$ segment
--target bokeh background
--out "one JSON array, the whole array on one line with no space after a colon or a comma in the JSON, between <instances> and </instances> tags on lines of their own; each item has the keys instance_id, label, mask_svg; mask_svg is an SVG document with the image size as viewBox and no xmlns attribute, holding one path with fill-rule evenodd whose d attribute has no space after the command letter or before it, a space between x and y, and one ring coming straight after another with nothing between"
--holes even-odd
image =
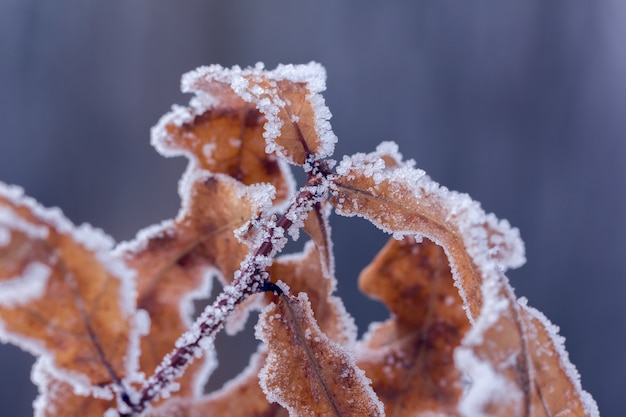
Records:
<instances>
[{"instance_id":1,"label":"bokeh background","mask_svg":"<svg viewBox=\"0 0 626 417\"><path fill-rule=\"evenodd\" d=\"M149 146L149 128L175 103L185 104L189 98L179 93L179 75L202 64L238 65L321 62L328 71L327 103L333 114L332 124L339 140L335 156L370 151L382 140L395 140L406 157L414 158L433 178L452 189L467 192L490 211L518 226L526 243L528 264L508 275L517 291L561 327L570 356L582 375L583 387L595 396L603 416L623 416L626 333L626 2L561 0L425 1L298 1L276 0L197 1L125 0L0 0L0 181L22 185L27 193L48 206L59 206L76 223L89 222L121 241L133 237L137 229L176 215L179 203L176 186L186 161L162 158ZM332 217L340 292L362 331L371 320L384 320L386 310L355 292L356 276L388 238L361 220ZM32 357L11 346L0 344L0 415L29 417L36 392L28 377ZM215 387L244 367L256 344L249 331L234 340L220 337L222 366L209 383Z\"/></svg>"}]
</instances>

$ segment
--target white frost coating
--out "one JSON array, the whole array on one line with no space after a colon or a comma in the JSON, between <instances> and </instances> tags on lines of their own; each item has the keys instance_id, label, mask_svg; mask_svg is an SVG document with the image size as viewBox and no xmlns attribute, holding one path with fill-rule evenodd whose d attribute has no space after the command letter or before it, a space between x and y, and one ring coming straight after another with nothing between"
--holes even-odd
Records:
<instances>
[{"instance_id":1,"label":"white frost coating","mask_svg":"<svg viewBox=\"0 0 626 417\"><path fill-rule=\"evenodd\" d=\"M0 305L11 308L15 306L27 303L34 299L38 299L44 294L51 269L47 265L36 262L31 262L24 270L21 276L8 279L0 282Z\"/></svg>"},{"instance_id":2,"label":"white frost coating","mask_svg":"<svg viewBox=\"0 0 626 417\"><path fill-rule=\"evenodd\" d=\"M203 155L207 161L212 162L213 162L213 154L217 146L215 143L211 143L203 145L202 150Z\"/></svg>"},{"instance_id":3,"label":"white frost coating","mask_svg":"<svg viewBox=\"0 0 626 417\"><path fill-rule=\"evenodd\" d=\"M14 230L23 233L31 239L36 240L46 239L48 236L48 229L45 227L32 224L26 221L8 207L0 207L0 246L5 246L11 241L11 234L10 230Z\"/></svg>"},{"instance_id":4,"label":"white frost coating","mask_svg":"<svg viewBox=\"0 0 626 417\"><path fill-rule=\"evenodd\" d=\"M495 400L499 403L504 404L510 404L521 403L523 400L521 393L504 377L498 374L489 363L482 361L475 357L472 351L464 348L458 348L455 352L455 360L457 364L462 365L469 379L469 386L462 397L458 406L458 410L463 417L494 417L484 412L485 406L490 402Z\"/></svg>"},{"instance_id":5,"label":"white frost coating","mask_svg":"<svg viewBox=\"0 0 626 417\"><path fill-rule=\"evenodd\" d=\"M7 246L11 241L11 233L6 229L0 228L0 247Z\"/></svg>"},{"instance_id":6,"label":"white frost coating","mask_svg":"<svg viewBox=\"0 0 626 417\"><path fill-rule=\"evenodd\" d=\"M76 395L89 396L100 399L111 400L114 396L111 390L107 387L103 387L91 385L87 377L81 374L73 372L61 371L53 365L50 357L46 356L40 356L37 360L31 371L31 379L34 384L38 386L40 392L45 392L45 388L54 380L59 380L67 383L71 385Z\"/></svg>"},{"instance_id":7,"label":"white frost coating","mask_svg":"<svg viewBox=\"0 0 626 417\"><path fill-rule=\"evenodd\" d=\"M590 417L599 417L599 412L597 404L591 395L582 389L580 374L574 365L569 359L569 355L565 347L565 338L559 334L559 327L555 325L540 311L528 305L526 297L521 297L518 302L522 309L529 313L532 317L539 321L546 329L555 349L558 354L560 363L562 368L571 382L583 404L584 410Z\"/></svg>"}]
</instances>

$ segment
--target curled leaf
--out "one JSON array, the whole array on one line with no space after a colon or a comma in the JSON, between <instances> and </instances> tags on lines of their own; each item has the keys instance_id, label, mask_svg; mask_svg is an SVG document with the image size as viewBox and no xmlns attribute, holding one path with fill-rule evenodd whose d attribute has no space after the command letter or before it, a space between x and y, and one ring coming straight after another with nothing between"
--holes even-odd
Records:
<instances>
[{"instance_id":1,"label":"curled leaf","mask_svg":"<svg viewBox=\"0 0 626 417\"><path fill-rule=\"evenodd\" d=\"M481 289L484 279L498 279L500 270L520 266L525 261L524 248L517 229L511 228L506 220L497 220L495 216L484 213L479 204L466 195L453 192L431 180L424 172L413 167L414 161L403 162L395 144L383 143L371 154L359 154L344 158L337 170L339 177L334 181L335 189L332 201L338 213L344 215L365 217L377 226L399 238L406 235L424 236L443 247L449 260L454 278L460 290L469 319L474 322L480 314L484 295Z\"/></svg>"},{"instance_id":2,"label":"curled leaf","mask_svg":"<svg viewBox=\"0 0 626 417\"><path fill-rule=\"evenodd\" d=\"M305 293L301 293L298 297L283 295L277 304L272 304L262 312L256 331L257 337L267 343L269 354L267 362L260 374L261 385L270 402L277 402L289 410L291 416L384 416L383 407L377 398L362 370L357 367L353 356L321 332L313 317L313 313Z\"/></svg>"},{"instance_id":3,"label":"curled leaf","mask_svg":"<svg viewBox=\"0 0 626 417\"><path fill-rule=\"evenodd\" d=\"M221 91L219 96L215 96L216 104L202 112L194 107L186 108L177 108L163 117L159 123L153 130L153 142L159 151L167 156L183 154L192 161L192 171L197 169L226 174L246 185L261 183L271 183L276 189L276 203L281 202L287 199L293 188L291 174L274 154L265 154L265 142L262 135L265 118L253 105L242 100L231 91Z\"/></svg>"},{"instance_id":4,"label":"curled leaf","mask_svg":"<svg viewBox=\"0 0 626 417\"><path fill-rule=\"evenodd\" d=\"M194 116L204 114L206 110L215 109L246 109L250 106L242 102L253 104L263 115L266 121L264 125L265 152L270 155L275 153L291 163L303 165L309 156L325 157L332 154L336 139L329 125L330 113L320 93L325 89L325 71L319 64L311 63L307 65L280 65L275 70L267 71L261 66L245 69L237 67L226 69L217 65L199 68L183 76L182 84L184 92L191 92L196 95L192 103ZM172 124L180 126L193 120L189 111L185 112L178 108L161 122L161 126ZM166 143L173 141L158 127L152 141L159 149L168 152ZM227 140L232 136L224 135L223 140Z\"/></svg>"}]
</instances>

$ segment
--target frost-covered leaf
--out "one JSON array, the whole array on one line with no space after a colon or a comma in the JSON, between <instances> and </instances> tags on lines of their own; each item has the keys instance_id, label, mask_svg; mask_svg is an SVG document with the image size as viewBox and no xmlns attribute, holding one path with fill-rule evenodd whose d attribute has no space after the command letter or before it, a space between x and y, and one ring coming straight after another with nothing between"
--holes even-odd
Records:
<instances>
[{"instance_id":1,"label":"frost-covered leaf","mask_svg":"<svg viewBox=\"0 0 626 417\"><path fill-rule=\"evenodd\" d=\"M183 76L182 85L183 92L193 92L195 96L191 103L193 110L185 110L178 108L164 118L155 131L152 142L165 154L171 153L171 147L167 144L172 142L163 126L183 126L194 122L196 116L206 114L209 119L212 111L221 112L244 108L239 118L245 121L245 114L252 114L249 106L243 105L242 101L253 104L263 115L265 119L263 135L266 141L266 153L270 155L275 153L292 163L301 165L305 163L308 156L326 157L332 154L336 140L329 123L330 113L320 93L325 89L325 70L319 64L311 63L307 65L280 65L275 70L266 71L261 64L253 68L242 69L238 67L227 69L217 65L199 68ZM233 138L241 140L241 135L235 130L232 136L226 134L220 141L227 141ZM203 144L195 147L211 155L213 146ZM236 126L236 121L228 123ZM246 122L239 122L241 127ZM168 131L175 131L170 127Z\"/></svg>"},{"instance_id":2,"label":"frost-covered leaf","mask_svg":"<svg viewBox=\"0 0 626 417\"><path fill-rule=\"evenodd\" d=\"M524 325L524 315L503 272L508 268L520 266L524 261L524 249L517 230L510 227L508 223L483 212L479 205L466 195L450 191L431 180L420 170L413 168L413 161L403 162L394 144L384 143L373 154L358 154L343 160L337 170L339 176L335 181L332 201L340 214L365 217L384 230L399 238L406 236L426 237L443 247L471 326L455 353L456 366L466 380L467 386L460 402L458 411L464 416L542 416L536 397L537 385L533 379L537 372L532 345L536 340L534 335L547 330L541 328L531 332L529 326ZM554 368L549 374L558 378L552 381L555 386L581 387L577 377L563 350L547 347L556 356ZM586 404L585 415L596 416L595 405L586 392L569 390L569 402ZM571 409L582 409L576 405Z\"/></svg>"},{"instance_id":3,"label":"frost-covered leaf","mask_svg":"<svg viewBox=\"0 0 626 417\"><path fill-rule=\"evenodd\" d=\"M122 245L117 249L131 267L137 270L138 306L148 312L150 319L150 332L141 339L141 369L147 374L152 373L166 353L170 352L179 336L190 328L193 312L193 297L208 296L211 277L218 275L224 284L231 281L234 273L248 252L247 246L236 238L233 232L258 214L269 201L270 196L257 196L265 189L257 187L246 187L225 175L198 171L189 181L182 210L176 219L140 233L134 242ZM206 366L211 367L212 355L208 354L209 363L195 362L179 382L181 388L178 395L200 394L206 375Z\"/></svg>"},{"instance_id":4,"label":"frost-covered leaf","mask_svg":"<svg viewBox=\"0 0 626 417\"><path fill-rule=\"evenodd\" d=\"M100 416L141 417L283 417L288 416L395 416L532 417L599 416L594 400L584 392L555 327L543 315L516 298L503 272L524 262L524 248L517 229L487 213L468 196L443 188L402 158L394 144L384 142L375 152L344 158L335 171L330 159L336 139L329 125L330 114L320 93L325 89L325 71L318 63L296 66L282 65L268 72L261 63L253 68L202 67L183 76L182 90L194 94L188 107L175 106L153 129L152 144L165 156L185 155L190 162L179 187L183 205L177 217L140 232L134 241L120 245L111 253L112 240L87 226L74 227L58 211L41 208L17 189L0 185L0 340L12 342L40 356L32 375L41 392L35 403L36 417ZM338 214L363 217L395 236L362 273L358 283L363 292L383 302L392 314L389 320L372 325L362 341L356 344L356 329L336 291L329 222L328 192ZM203 383L214 362L213 340L218 331L236 332L254 308L262 310L255 334L263 342L243 373L213 393L203 394ZM192 323L194 297L206 297L216 276L224 289ZM302 228L311 238L301 253L279 256L290 235L296 241ZM287 162L303 166L308 182L297 191Z\"/></svg>"},{"instance_id":5,"label":"frost-covered leaf","mask_svg":"<svg viewBox=\"0 0 626 417\"><path fill-rule=\"evenodd\" d=\"M352 347L356 336L356 329L352 320L348 315L340 299L331 295L335 285L334 278L326 277L322 271L322 259L314 242L308 241L302 253L278 257L269 269L270 276L287 284L294 291L306 291L310 299L316 320L322 331L335 342ZM268 417L286 415L283 408L276 403L270 404L260 387L258 373L265 363L267 353L263 349L254 355L248 367L242 373L219 390L199 398L176 400L166 403L151 413L150 417L170 416L175 417L196 417L221 415L228 411L228 416L263 416ZM252 301L252 306L264 305L273 299L279 301L278 297L266 292L265 296L259 293L256 297L265 297L261 300ZM251 304L244 307L250 309ZM239 401L243 397L247 401Z\"/></svg>"},{"instance_id":6,"label":"frost-covered leaf","mask_svg":"<svg viewBox=\"0 0 626 417\"><path fill-rule=\"evenodd\" d=\"M566 416L600 416L594 400L587 392L583 391L580 382L580 377L576 369L570 362L564 346L564 339L558 335L558 328L551 323L542 313L531 307L527 306L525 299L520 299L519 303L523 319L530 357L533 367L532 379L534 387L532 391L533 417Z\"/></svg>"},{"instance_id":7,"label":"frost-covered leaf","mask_svg":"<svg viewBox=\"0 0 626 417\"><path fill-rule=\"evenodd\" d=\"M383 407L371 388L363 372L355 364L355 360L352 354L328 338L318 327L305 292L296 297L285 295L281 296L279 302L272 304L262 312L256 331L257 337L267 343L269 354L267 362L260 374L261 385L270 402L277 402L289 410L291 416L384 416Z\"/></svg>"},{"instance_id":8,"label":"frost-covered leaf","mask_svg":"<svg viewBox=\"0 0 626 417\"><path fill-rule=\"evenodd\" d=\"M135 285L132 272L110 254L113 241L102 233L87 226L75 227L57 210L44 208L22 194L20 189L0 185L0 233L2 240L0 247L0 308L1 338L45 358L50 373L84 392L96 392L100 395L112 395L104 387L119 378L132 376L136 365L136 352L133 348L138 340L135 320Z\"/></svg>"},{"instance_id":9,"label":"frost-covered leaf","mask_svg":"<svg viewBox=\"0 0 626 417\"><path fill-rule=\"evenodd\" d=\"M476 326L468 335L462 347L456 352L458 366L465 374L468 381L468 389L459 406L462 415L468 417L521 415L533 417L572 416L580 417L587 416L598 417L599 413L595 402L588 393L582 390L578 373L569 360L557 328L541 313L527 305L525 299L515 300L511 291L504 289L503 298L509 302L501 302L498 314L487 327Z\"/></svg>"},{"instance_id":10,"label":"frost-covered leaf","mask_svg":"<svg viewBox=\"0 0 626 417\"><path fill-rule=\"evenodd\" d=\"M387 322L372 325L357 349L358 365L372 381L372 386L385 406L386 415L398 417L420 415L458 415L456 408L462 393L461 376L454 363L454 352L469 326L458 291L454 285L447 258L440 247L426 239L417 244L413 238L405 237L401 242L392 238L359 277L359 287L365 293L385 303L393 315Z\"/></svg>"},{"instance_id":11,"label":"frost-covered leaf","mask_svg":"<svg viewBox=\"0 0 626 417\"><path fill-rule=\"evenodd\" d=\"M252 104L246 102L234 95L233 91L223 91L215 97L217 104L199 113L197 108L177 108L163 117L153 131L153 142L159 151L167 156L185 154L192 163L192 170L201 169L216 173L224 173L248 185L259 183L271 183L276 189L277 202L284 201L292 191L291 174L274 154L265 154L265 142L262 135L265 118Z\"/></svg>"},{"instance_id":12,"label":"frost-covered leaf","mask_svg":"<svg viewBox=\"0 0 626 417\"><path fill-rule=\"evenodd\" d=\"M451 191L433 181L422 171L413 167L414 161L403 162L395 144L383 143L371 154L359 154L344 158L337 170L339 177L334 183L336 187L332 201L338 213L347 216L361 216L398 238L407 235L424 236L443 247L450 262L454 278L459 286L469 318L473 321L479 316L484 301L481 287L484 279L497 279L500 270L520 266L525 261L524 248L517 229L511 228L506 220L497 220L495 216L484 213L479 204L466 195Z\"/></svg>"}]
</instances>

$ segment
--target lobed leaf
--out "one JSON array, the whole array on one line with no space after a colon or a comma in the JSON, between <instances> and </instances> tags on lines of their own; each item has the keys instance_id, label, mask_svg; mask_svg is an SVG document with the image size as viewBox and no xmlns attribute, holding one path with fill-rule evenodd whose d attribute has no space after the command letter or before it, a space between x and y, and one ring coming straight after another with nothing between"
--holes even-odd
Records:
<instances>
[{"instance_id":1,"label":"lobed leaf","mask_svg":"<svg viewBox=\"0 0 626 417\"><path fill-rule=\"evenodd\" d=\"M183 203L183 209L176 219L140 233L135 241L118 247L118 252L137 272L138 294L138 306L149 313L151 324L150 332L141 339L141 370L146 373L151 373L171 349L178 338L191 327L193 308L193 297L208 296L211 277L217 275L224 284L232 281L233 275L248 252L247 246L236 238L233 232L258 214L269 202L269 196L261 198L257 195L265 190L257 187L247 187L225 175L199 171L190 178L189 188L184 194L188 200ZM200 395L208 373L214 366L214 359L210 351L206 363L195 362L180 381L180 396Z\"/></svg>"},{"instance_id":2,"label":"lobed leaf","mask_svg":"<svg viewBox=\"0 0 626 417\"><path fill-rule=\"evenodd\" d=\"M132 377L137 359L134 347L138 339L135 311L135 292L133 274L120 262L110 255L112 240L100 232L87 226L75 227L57 210L45 209L23 195L20 189L0 185L0 233L2 240L0 247L0 309L1 337L35 354L46 357L47 371L71 385L76 390L111 396L111 392L102 388L124 377Z\"/></svg>"},{"instance_id":3,"label":"lobed leaf","mask_svg":"<svg viewBox=\"0 0 626 417\"><path fill-rule=\"evenodd\" d=\"M439 246L426 239L418 243L414 238L406 237L400 241L391 239L359 277L359 287L364 293L385 303L393 314L386 322L372 325L357 349L358 365L372 381L372 387L384 404L387 416L442 415L450 416L458 415L456 409L463 390L460 373L454 364L454 351L471 325L464 312L462 301L454 284L447 258Z\"/></svg>"},{"instance_id":4,"label":"lobed leaf","mask_svg":"<svg viewBox=\"0 0 626 417\"><path fill-rule=\"evenodd\" d=\"M265 118L253 105L242 100L230 92L222 91L219 97L220 103L201 112L193 108L177 108L171 113L163 117L153 132L153 142L160 152L167 155L186 155L192 162L192 170L205 170L215 173L223 173L247 185L259 183L271 183L276 189L276 203L285 201L293 190L291 174L274 154L265 154L265 142L262 135Z\"/></svg>"},{"instance_id":5,"label":"lobed leaf","mask_svg":"<svg viewBox=\"0 0 626 417\"><path fill-rule=\"evenodd\" d=\"M306 294L301 292L298 297L285 295L262 311L256 330L257 338L263 340L268 346L269 355L265 366L260 373L261 385L270 402L277 402L289 410L291 416L384 416L383 407L371 388L363 372L355 364L354 357L338 344L330 340L318 327Z\"/></svg>"},{"instance_id":6,"label":"lobed leaf","mask_svg":"<svg viewBox=\"0 0 626 417\"><path fill-rule=\"evenodd\" d=\"M217 65L199 68L183 76L182 90L196 94L188 111L178 107L163 119L153 133L153 143L162 153L171 154L174 140L169 132L184 132L172 126L199 125L194 118L202 114L201 119L223 118L221 114L227 113L239 121L239 127L245 124L246 116L254 113L251 103L264 117L265 154L255 154L262 161L274 153L291 163L303 165L309 156L326 157L332 153L336 139L328 122L330 114L320 93L325 89L325 71L319 64L311 63L307 65L282 65L271 71L267 71L261 66L242 70L238 67L227 69ZM201 130L187 137L186 143L196 142L194 154L200 155L199 150L204 150L208 142L210 152L214 148L211 141L200 144L196 138L202 136L205 140L214 134L195 135ZM228 127L218 141L222 143L241 136L237 131L237 121L226 121ZM229 151L232 146L226 146L226 155ZM257 130L250 138L257 138ZM220 131L216 130L215 135L220 135Z\"/></svg>"}]
</instances>

